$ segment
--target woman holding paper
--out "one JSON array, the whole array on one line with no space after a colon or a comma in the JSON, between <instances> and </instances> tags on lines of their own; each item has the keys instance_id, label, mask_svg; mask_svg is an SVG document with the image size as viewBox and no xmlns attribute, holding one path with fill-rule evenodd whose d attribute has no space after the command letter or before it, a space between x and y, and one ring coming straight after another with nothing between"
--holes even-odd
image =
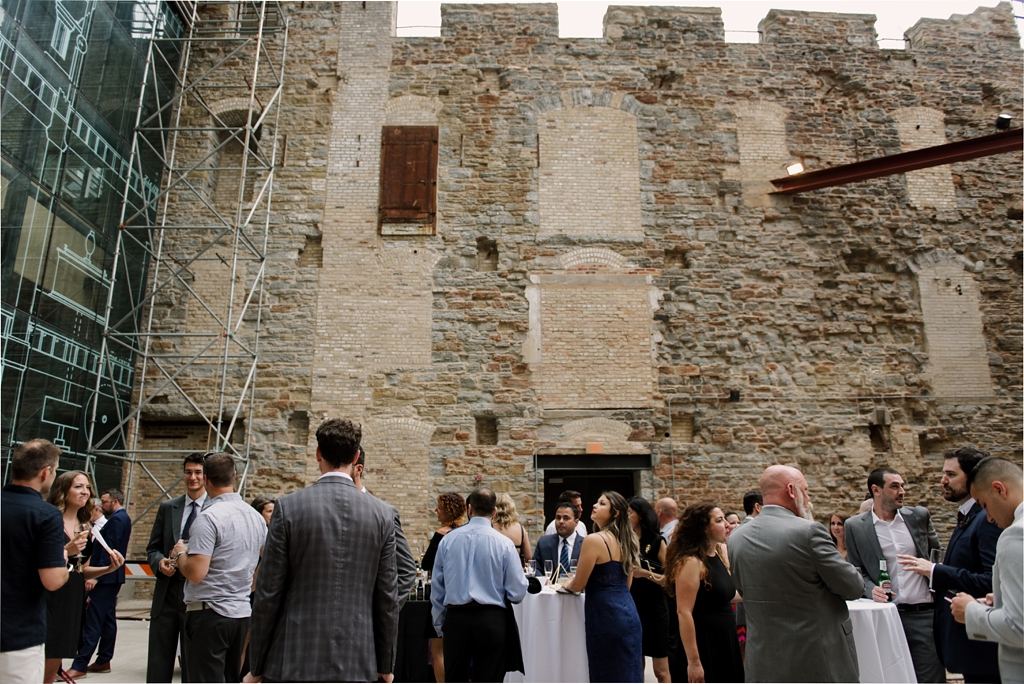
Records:
<instances>
[{"instance_id":1,"label":"woman holding paper","mask_svg":"<svg viewBox=\"0 0 1024 684\"><path fill-rule=\"evenodd\" d=\"M78 654L86 603L85 582L118 569L124 562L123 556L115 550L110 551L111 564L103 567L90 567L89 563L92 547L90 536L92 516L95 507L92 501L90 480L86 473L76 470L59 474L51 488L47 500L62 512L66 544L71 571L67 583L56 591L47 593L47 633L45 645L45 661L44 684L54 683L63 658L73 658Z\"/></svg>"}]
</instances>

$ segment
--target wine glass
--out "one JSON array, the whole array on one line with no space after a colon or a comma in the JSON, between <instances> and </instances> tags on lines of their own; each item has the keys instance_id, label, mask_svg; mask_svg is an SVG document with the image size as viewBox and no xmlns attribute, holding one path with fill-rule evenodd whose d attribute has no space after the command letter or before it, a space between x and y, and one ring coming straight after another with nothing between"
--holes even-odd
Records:
<instances>
[{"instance_id":1,"label":"wine glass","mask_svg":"<svg viewBox=\"0 0 1024 684\"><path fill-rule=\"evenodd\" d=\"M535 559L531 559L526 563L525 570L526 576L531 578L536 576L537 568L537 562Z\"/></svg>"},{"instance_id":2,"label":"wine glass","mask_svg":"<svg viewBox=\"0 0 1024 684\"><path fill-rule=\"evenodd\" d=\"M78 523L75 527L75 539L87 537L93 526L89 523ZM82 551L78 551L74 557L76 569L80 572L84 556Z\"/></svg>"},{"instance_id":3,"label":"wine glass","mask_svg":"<svg viewBox=\"0 0 1024 684\"><path fill-rule=\"evenodd\" d=\"M571 578L575 576L577 569L578 563L578 559L573 558L569 562L569 575Z\"/></svg>"},{"instance_id":4,"label":"wine glass","mask_svg":"<svg viewBox=\"0 0 1024 684\"><path fill-rule=\"evenodd\" d=\"M940 549L930 549L929 554L929 559L931 563L935 564L939 564L940 560Z\"/></svg>"},{"instance_id":5,"label":"wine glass","mask_svg":"<svg viewBox=\"0 0 1024 684\"><path fill-rule=\"evenodd\" d=\"M546 576L550 578L552 574L554 568L552 560L544 560L544 571Z\"/></svg>"}]
</instances>

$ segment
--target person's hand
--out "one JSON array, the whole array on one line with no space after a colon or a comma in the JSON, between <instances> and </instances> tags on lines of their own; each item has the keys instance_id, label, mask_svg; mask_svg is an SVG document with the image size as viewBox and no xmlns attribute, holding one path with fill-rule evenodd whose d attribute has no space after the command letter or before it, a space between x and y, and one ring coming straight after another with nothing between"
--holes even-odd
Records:
<instances>
[{"instance_id":1,"label":"person's hand","mask_svg":"<svg viewBox=\"0 0 1024 684\"><path fill-rule=\"evenodd\" d=\"M110 562L109 567L111 572L112 572L120 568L124 564L125 560L122 554L115 549L112 549L109 555L110 557Z\"/></svg>"},{"instance_id":2,"label":"person's hand","mask_svg":"<svg viewBox=\"0 0 1024 684\"><path fill-rule=\"evenodd\" d=\"M994 606L994 593L988 593L984 599L979 599L979 603L980 602L990 607Z\"/></svg>"},{"instance_id":3,"label":"person's hand","mask_svg":"<svg viewBox=\"0 0 1024 684\"><path fill-rule=\"evenodd\" d=\"M378 673L377 676L378 681L382 681L389 684L394 681L394 674L384 674Z\"/></svg>"},{"instance_id":4,"label":"person's hand","mask_svg":"<svg viewBox=\"0 0 1024 684\"><path fill-rule=\"evenodd\" d=\"M951 599L947 598L951 605L951 612L954 619L957 623L965 624L965 612L967 604L975 600L973 597L966 593L961 592Z\"/></svg>"},{"instance_id":5,"label":"person's hand","mask_svg":"<svg viewBox=\"0 0 1024 684\"><path fill-rule=\"evenodd\" d=\"M85 580L85 590L88 592L95 588L97 584L97 580L93 579Z\"/></svg>"},{"instance_id":6,"label":"person's hand","mask_svg":"<svg viewBox=\"0 0 1024 684\"><path fill-rule=\"evenodd\" d=\"M695 663L689 663L687 666L687 681L693 683L701 683L705 681L704 669L699 661Z\"/></svg>"},{"instance_id":7,"label":"person's hand","mask_svg":"<svg viewBox=\"0 0 1024 684\"><path fill-rule=\"evenodd\" d=\"M69 556L80 554L84 549L88 539L87 535L76 535L73 539L64 546L66 552Z\"/></svg>"},{"instance_id":8,"label":"person's hand","mask_svg":"<svg viewBox=\"0 0 1024 684\"><path fill-rule=\"evenodd\" d=\"M187 543L183 540L179 539L172 549L170 554L172 558L180 552L187 553L188 549Z\"/></svg>"},{"instance_id":9,"label":"person's hand","mask_svg":"<svg viewBox=\"0 0 1024 684\"><path fill-rule=\"evenodd\" d=\"M899 564L905 569L929 578L934 564L927 560L910 555L897 554Z\"/></svg>"},{"instance_id":10,"label":"person's hand","mask_svg":"<svg viewBox=\"0 0 1024 684\"><path fill-rule=\"evenodd\" d=\"M872 594L871 598L877 602L886 603L890 601L890 598L882 588L878 586L874 586L872 589ZM897 592L891 592L893 598Z\"/></svg>"},{"instance_id":11,"label":"person's hand","mask_svg":"<svg viewBox=\"0 0 1024 684\"><path fill-rule=\"evenodd\" d=\"M173 576L175 572L175 568L171 564L169 558L162 558L159 562L158 566L158 570L163 574L168 577Z\"/></svg>"},{"instance_id":12,"label":"person's hand","mask_svg":"<svg viewBox=\"0 0 1024 684\"><path fill-rule=\"evenodd\" d=\"M249 672L244 675L242 682L250 684L257 684L263 682L263 676L254 676Z\"/></svg>"}]
</instances>

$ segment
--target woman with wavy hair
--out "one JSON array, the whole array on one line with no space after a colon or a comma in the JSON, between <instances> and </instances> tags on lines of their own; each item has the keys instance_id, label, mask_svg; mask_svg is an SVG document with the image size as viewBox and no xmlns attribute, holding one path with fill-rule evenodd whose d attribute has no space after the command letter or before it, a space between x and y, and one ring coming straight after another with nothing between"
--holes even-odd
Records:
<instances>
[{"instance_id":1,"label":"woman with wavy hair","mask_svg":"<svg viewBox=\"0 0 1024 684\"><path fill-rule=\"evenodd\" d=\"M577 593L586 588L585 617L586 642L591 682L642 682L644 678L642 647L642 627L630 590L633 570L639 566L639 542L629 522L629 507L624 497L614 491L606 491L599 498L592 511L594 532L583 539L576 573L562 590Z\"/></svg>"},{"instance_id":2,"label":"woman with wavy hair","mask_svg":"<svg viewBox=\"0 0 1024 684\"><path fill-rule=\"evenodd\" d=\"M516 506L511 496L506 492L496 494L495 512L492 521L492 527L512 541L523 565L532 559L533 555L528 534L525 529L519 521Z\"/></svg>"},{"instance_id":3,"label":"woman with wavy hair","mask_svg":"<svg viewBox=\"0 0 1024 684\"><path fill-rule=\"evenodd\" d=\"M441 525L435 532L421 561L420 566L429 575L432 571L438 548L444 535L463 524L467 508L465 499L457 493L453 492L441 493L437 498L437 506L434 511ZM428 610L424 635L429 641L432 663L436 682L440 684L444 682L443 638L439 637L433 625L432 618Z\"/></svg>"},{"instance_id":4,"label":"woman with wavy hair","mask_svg":"<svg viewBox=\"0 0 1024 684\"><path fill-rule=\"evenodd\" d=\"M726 541L727 525L723 512L716 504L704 502L689 506L681 513L666 559L667 590L675 599L680 634L685 656L677 661L677 669L671 673L675 682L730 682L745 681L732 605L739 597L721 553Z\"/></svg>"},{"instance_id":5,"label":"woman with wavy hair","mask_svg":"<svg viewBox=\"0 0 1024 684\"><path fill-rule=\"evenodd\" d=\"M117 570L125 560L115 549L110 553L111 564L103 567L91 567L89 560L92 549L90 534L95 507L92 498L92 487L88 476L84 471L73 470L58 475L50 489L47 500L61 511L64 526L65 546L71 566L68 581L57 591L47 593L45 657L44 683L49 684L54 682L64 658L75 658L78 654L84 621L86 602L85 582ZM66 674L72 677L85 675L70 669Z\"/></svg>"}]
</instances>

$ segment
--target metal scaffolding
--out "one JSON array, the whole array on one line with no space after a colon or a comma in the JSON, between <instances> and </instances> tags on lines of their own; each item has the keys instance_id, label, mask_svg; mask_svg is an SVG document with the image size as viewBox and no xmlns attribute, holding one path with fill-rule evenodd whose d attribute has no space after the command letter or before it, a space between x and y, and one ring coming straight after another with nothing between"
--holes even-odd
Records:
<instances>
[{"instance_id":1,"label":"metal scaffolding","mask_svg":"<svg viewBox=\"0 0 1024 684\"><path fill-rule=\"evenodd\" d=\"M161 39L154 21L146 66L146 82L177 59L176 92L142 114L147 83L142 84L129 164L143 177L142 165L162 167L161 186L147 193L134 186L134 173L125 184L111 287L107 297L100 363L88 424L88 470L99 456L122 462L127 506L143 477L160 490L154 499L134 502L137 519L158 504L181 482L181 468L155 467L159 464L179 463L193 449L148 449L140 444L140 424L147 414L170 407L207 427L207 450L227 451L237 457L239 477L235 491L243 491L250 466L251 429L258 368L271 203L278 155L278 134L287 47L288 22L276 1L174 2L187 26L181 38ZM135 371L130 401L118 400L115 421L96 420L101 397L113 388L119 360L134 355ZM119 278L116 269L133 269L126 254L142 250L146 256L145 291L131 292L131 278ZM228 275L216 292L202 286L212 267ZM202 324L188 327L180 316L166 316L168 302ZM111 316L115 301L130 300L130 309L124 316Z\"/></svg>"}]
</instances>

